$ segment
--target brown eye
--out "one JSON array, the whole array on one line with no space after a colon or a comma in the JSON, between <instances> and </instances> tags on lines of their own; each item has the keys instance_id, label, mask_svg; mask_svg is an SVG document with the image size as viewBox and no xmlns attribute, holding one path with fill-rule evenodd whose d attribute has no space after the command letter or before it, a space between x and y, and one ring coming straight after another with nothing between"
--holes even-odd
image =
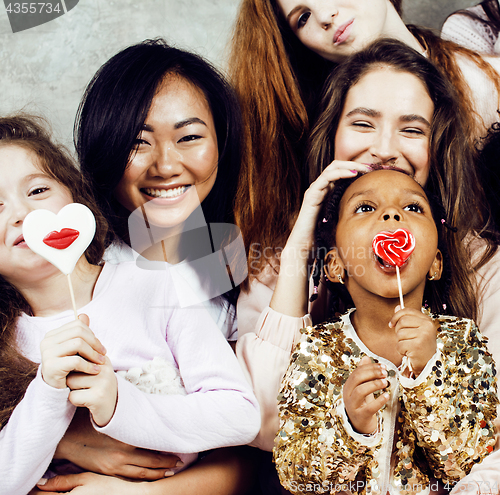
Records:
<instances>
[{"instance_id":1,"label":"brown eye","mask_svg":"<svg viewBox=\"0 0 500 495\"><path fill-rule=\"evenodd\" d=\"M355 213L365 213L370 212L375 210L374 207L368 204L363 204L358 206L357 206L355 210Z\"/></svg>"},{"instance_id":2,"label":"brown eye","mask_svg":"<svg viewBox=\"0 0 500 495\"><path fill-rule=\"evenodd\" d=\"M311 14L310 12L306 12L299 17L297 23L297 28L299 29L305 25Z\"/></svg>"},{"instance_id":3,"label":"brown eye","mask_svg":"<svg viewBox=\"0 0 500 495\"><path fill-rule=\"evenodd\" d=\"M41 194L49 189L48 187L38 187L29 192L29 196L31 196Z\"/></svg>"},{"instance_id":4,"label":"brown eye","mask_svg":"<svg viewBox=\"0 0 500 495\"><path fill-rule=\"evenodd\" d=\"M201 139L201 136L197 135L189 135L180 139L179 142L187 142L196 140Z\"/></svg>"},{"instance_id":5,"label":"brown eye","mask_svg":"<svg viewBox=\"0 0 500 495\"><path fill-rule=\"evenodd\" d=\"M133 149L137 149L140 145L149 145L149 143L145 140L140 138L136 138L138 139L135 139L133 145Z\"/></svg>"},{"instance_id":6,"label":"brown eye","mask_svg":"<svg viewBox=\"0 0 500 495\"><path fill-rule=\"evenodd\" d=\"M423 210L421 206L417 203L414 203L409 205L404 208L405 211L409 211L419 213L423 213Z\"/></svg>"}]
</instances>

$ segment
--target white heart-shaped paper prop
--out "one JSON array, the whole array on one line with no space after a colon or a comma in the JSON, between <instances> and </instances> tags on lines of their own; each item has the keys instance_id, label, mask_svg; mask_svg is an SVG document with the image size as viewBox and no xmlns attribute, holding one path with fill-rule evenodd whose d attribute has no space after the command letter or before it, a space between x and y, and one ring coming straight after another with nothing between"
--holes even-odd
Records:
<instances>
[{"instance_id":1,"label":"white heart-shaped paper prop","mask_svg":"<svg viewBox=\"0 0 500 495\"><path fill-rule=\"evenodd\" d=\"M31 212L25 217L23 224L23 233L24 239L30 249L54 265L66 275L71 273L79 259L93 239L96 227L95 219L91 210L83 204L73 203L62 208L57 215L48 210L38 209Z\"/></svg>"}]
</instances>

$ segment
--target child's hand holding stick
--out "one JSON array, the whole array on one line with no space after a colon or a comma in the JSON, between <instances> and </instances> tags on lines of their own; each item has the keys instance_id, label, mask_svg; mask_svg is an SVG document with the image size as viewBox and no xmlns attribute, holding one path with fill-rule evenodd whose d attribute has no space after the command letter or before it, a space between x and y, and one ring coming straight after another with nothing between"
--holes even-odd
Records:
<instances>
[{"instance_id":1,"label":"child's hand holding stick","mask_svg":"<svg viewBox=\"0 0 500 495\"><path fill-rule=\"evenodd\" d=\"M397 306L393 317L389 323L390 327L395 329L398 341L397 349L400 354L408 358L411 363L412 370L418 375L423 369L427 363L436 352L436 341L439 325L427 315L418 310L410 308L401 308Z\"/></svg>"},{"instance_id":2,"label":"child's hand holding stick","mask_svg":"<svg viewBox=\"0 0 500 495\"><path fill-rule=\"evenodd\" d=\"M69 397L70 402L78 407L87 407L97 425L102 426L108 423L113 415L117 399L117 382L110 360L105 356L106 351L90 329L88 316L82 314L79 318L70 275L80 258L91 242L95 234L96 226L95 218L90 208L78 203L72 203L61 209L57 215L48 210L38 209L29 213L23 221L23 236L30 249L51 263L67 276L71 301L75 317L75 321L47 333L41 345L42 355L42 377L46 383L56 388L64 388L68 386L71 390Z\"/></svg>"},{"instance_id":3,"label":"child's hand holding stick","mask_svg":"<svg viewBox=\"0 0 500 495\"><path fill-rule=\"evenodd\" d=\"M76 371L92 375L99 374L101 369L100 365L104 364L106 351L101 343L94 335L88 326L89 319L87 315L83 314L78 319L48 332L41 343L42 377L47 384L55 388L67 388L66 377L70 372Z\"/></svg>"},{"instance_id":4,"label":"child's hand holding stick","mask_svg":"<svg viewBox=\"0 0 500 495\"><path fill-rule=\"evenodd\" d=\"M400 269L406 262L412 253L415 247L415 239L411 232L405 229L398 229L394 232L387 231L381 232L375 236L372 242L372 246L374 254L390 265L395 267L398 286L398 289L401 309L405 309L403 297L400 273ZM402 353L403 357L403 365L406 365L410 373L413 371L409 353Z\"/></svg>"}]
</instances>

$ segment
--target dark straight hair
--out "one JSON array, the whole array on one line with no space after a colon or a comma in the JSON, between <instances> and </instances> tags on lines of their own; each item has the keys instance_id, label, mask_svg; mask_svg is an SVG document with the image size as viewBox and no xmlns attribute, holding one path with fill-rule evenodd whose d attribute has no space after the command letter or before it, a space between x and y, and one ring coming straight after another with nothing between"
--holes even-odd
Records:
<instances>
[{"instance_id":1,"label":"dark straight hair","mask_svg":"<svg viewBox=\"0 0 500 495\"><path fill-rule=\"evenodd\" d=\"M136 139L142 128L157 90L166 76L173 74L185 79L203 92L210 108L216 129L219 157L217 177L214 186L202 205L207 223L220 222L233 222L233 205L241 158L241 138L242 128L239 107L232 90L221 74L210 64L199 56L170 46L162 38L145 41L122 50L105 63L96 73L87 87L79 107L74 129L74 140L82 171L91 182L99 203L114 231L122 240L127 241L126 226L128 215L114 197L114 191L125 171Z\"/></svg>"},{"instance_id":2,"label":"dark straight hair","mask_svg":"<svg viewBox=\"0 0 500 495\"><path fill-rule=\"evenodd\" d=\"M485 21L482 19L480 19L491 27L495 34L500 34L500 6L498 0L483 0L480 4L488 17L489 21Z\"/></svg>"}]
</instances>

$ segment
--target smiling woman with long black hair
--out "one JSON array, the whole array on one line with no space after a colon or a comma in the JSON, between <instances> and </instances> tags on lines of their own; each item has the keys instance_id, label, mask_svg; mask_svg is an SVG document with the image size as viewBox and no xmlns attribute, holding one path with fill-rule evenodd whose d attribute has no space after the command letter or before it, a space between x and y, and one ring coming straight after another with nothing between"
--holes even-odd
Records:
<instances>
[{"instance_id":1,"label":"smiling woman with long black hair","mask_svg":"<svg viewBox=\"0 0 500 495\"><path fill-rule=\"evenodd\" d=\"M241 120L237 101L226 81L211 65L196 55L169 46L164 40L146 41L124 49L104 64L89 83L82 100L75 125L75 143L82 171L91 183L100 207L114 232L104 259L115 262L133 258L144 269L185 270L180 274L189 281L196 281L186 297L189 311L197 311L188 298L197 296L229 341L236 340L235 289L225 294L224 285L213 273L214 266L221 269L227 279L226 262L218 253L232 234L233 206L241 156ZM55 455L68 458L84 469L109 475L139 479L158 480L145 485L127 482L119 478L88 473L66 477L59 477L48 483L44 490L88 490L89 494L104 492L111 494L138 493L144 488L160 493L206 493L243 494L251 485L246 448L219 449L207 455L196 464L173 476L161 480L178 459L131 448L102 435L97 436L88 421L75 421ZM195 261L206 258L210 261L202 266ZM242 262L246 266L245 254L241 243ZM80 448L83 438L87 447Z\"/></svg>"}]
</instances>

